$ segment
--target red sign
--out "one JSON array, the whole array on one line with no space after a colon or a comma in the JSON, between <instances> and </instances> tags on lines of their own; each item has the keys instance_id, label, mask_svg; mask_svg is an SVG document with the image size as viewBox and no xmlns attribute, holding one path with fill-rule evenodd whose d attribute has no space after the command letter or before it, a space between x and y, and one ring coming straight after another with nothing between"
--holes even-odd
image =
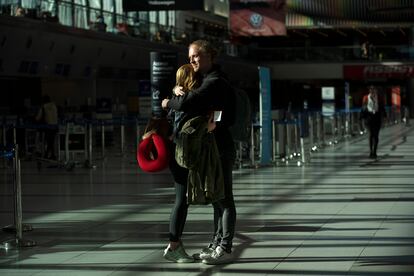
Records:
<instances>
[{"instance_id":1,"label":"red sign","mask_svg":"<svg viewBox=\"0 0 414 276\"><path fill-rule=\"evenodd\" d=\"M389 78L414 78L414 64L394 65L378 64L376 65L344 65L343 70L343 74L345 79L355 79L378 78L382 78L380 79Z\"/></svg>"},{"instance_id":2,"label":"red sign","mask_svg":"<svg viewBox=\"0 0 414 276\"><path fill-rule=\"evenodd\" d=\"M271 36L286 35L285 17L286 15L286 0L230 0L230 17L229 15L231 33L235 36Z\"/></svg>"}]
</instances>

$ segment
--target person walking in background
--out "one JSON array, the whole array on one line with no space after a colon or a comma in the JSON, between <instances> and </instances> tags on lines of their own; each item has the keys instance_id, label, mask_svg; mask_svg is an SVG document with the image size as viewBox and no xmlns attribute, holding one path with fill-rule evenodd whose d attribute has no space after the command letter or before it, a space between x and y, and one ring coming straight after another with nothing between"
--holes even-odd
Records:
<instances>
[{"instance_id":1,"label":"person walking in background","mask_svg":"<svg viewBox=\"0 0 414 276\"><path fill-rule=\"evenodd\" d=\"M40 124L42 129L43 129L46 148L45 156L44 157L50 159L56 159L55 152L55 138L58 131L58 113L56 104L52 101L48 95L44 95L42 98L42 104L38 112L36 117L36 121Z\"/></svg>"},{"instance_id":2,"label":"person walking in background","mask_svg":"<svg viewBox=\"0 0 414 276\"><path fill-rule=\"evenodd\" d=\"M205 114L212 110L221 111L221 120L217 122L217 126L213 132L214 134L220 156L221 163L224 181L224 198L213 203L214 211L214 233L211 243L198 254L193 255L196 259L202 259L202 262L208 264L217 264L228 263L232 261L234 257L232 250L236 219L236 209L234 201L233 192L232 170L235 159L235 148L233 139L228 127L234 124L234 112L235 108L234 97L231 86L220 69L218 65L214 64L214 60L218 53L210 42L203 40L197 40L190 44L188 53L190 62L195 72L202 76L202 82L199 88L193 90L189 93L185 93L180 87L176 87L173 92L177 95L182 95L182 97L162 100L162 107L197 114Z\"/></svg>"},{"instance_id":3,"label":"person walking in background","mask_svg":"<svg viewBox=\"0 0 414 276\"><path fill-rule=\"evenodd\" d=\"M377 151L379 139L379 134L382 123L382 118L385 114L384 100L380 94L375 86L369 86L368 89L369 93L363 97L362 110L365 121L369 131L369 145L370 151L369 158L377 158Z\"/></svg>"},{"instance_id":4,"label":"person walking in background","mask_svg":"<svg viewBox=\"0 0 414 276\"><path fill-rule=\"evenodd\" d=\"M17 6L15 10L15 16L18 17L24 17L26 14L25 8L24 10L21 6Z\"/></svg>"}]
</instances>

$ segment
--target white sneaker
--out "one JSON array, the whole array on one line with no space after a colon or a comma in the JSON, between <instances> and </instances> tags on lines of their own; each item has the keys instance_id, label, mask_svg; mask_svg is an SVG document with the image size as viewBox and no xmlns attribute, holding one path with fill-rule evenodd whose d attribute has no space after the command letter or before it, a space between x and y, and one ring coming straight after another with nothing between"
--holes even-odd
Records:
<instances>
[{"instance_id":1,"label":"white sneaker","mask_svg":"<svg viewBox=\"0 0 414 276\"><path fill-rule=\"evenodd\" d=\"M219 264L223 264L232 262L234 259L234 257L232 253L229 253L225 251L222 247L218 246L214 251L212 254L202 261L205 264L214 265Z\"/></svg>"},{"instance_id":2,"label":"white sneaker","mask_svg":"<svg viewBox=\"0 0 414 276\"><path fill-rule=\"evenodd\" d=\"M183 246L181 245L179 245L175 250L171 250L169 246L167 246L167 247L164 251L163 257L168 260L172 262L183 263L190 263L194 262L194 258L188 255L185 251Z\"/></svg>"},{"instance_id":3,"label":"white sneaker","mask_svg":"<svg viewBox=\"0 0 414 276\"><path fill-rule=\"evenodd\" d=\"M215 250L214 248L209 247L205 247L198 253L193 254L193 258L196 260L203 260L209 257Z\"/></svg>"}]
</instances>

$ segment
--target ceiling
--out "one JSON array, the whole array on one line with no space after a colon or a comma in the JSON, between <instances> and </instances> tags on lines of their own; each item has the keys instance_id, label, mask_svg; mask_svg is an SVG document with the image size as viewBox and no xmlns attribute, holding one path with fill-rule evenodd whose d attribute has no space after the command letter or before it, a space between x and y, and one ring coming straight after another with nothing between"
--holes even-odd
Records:
<instances>
[{"instance_id":1,"label":"ceiling","mask_svg":"<svg viewBox=\"0 0 414 276\"><path fill-rule=\"evenodd\" d=\"M287 0L288 14L287 13L286 23L288 27L324 27L328 26L343 27L352 27L350 26L362 27L376 25L384 26L387 25L410 25L414 24L414 0Z\"/></svg>"}]
</instances>

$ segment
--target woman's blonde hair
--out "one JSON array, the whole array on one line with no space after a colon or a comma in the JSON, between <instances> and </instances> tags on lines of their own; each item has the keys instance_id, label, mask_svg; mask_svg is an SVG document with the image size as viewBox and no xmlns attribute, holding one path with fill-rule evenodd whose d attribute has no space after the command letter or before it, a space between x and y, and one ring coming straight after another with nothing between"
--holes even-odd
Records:
<instances>
[{"instance_id":1,"label":"woman's blonde hair","mask_svg":"<svg viewBox=\"0 0 414 276\"><path fill-rule=\"evenodd\" d=\"M180 86L183 87L183 92L187 92L195 88L199 85L199 82L196 76L196 74L194 70L190 64L184 64L177 70L176 75L176 86Z\"/></svg>"}]
</instances>

